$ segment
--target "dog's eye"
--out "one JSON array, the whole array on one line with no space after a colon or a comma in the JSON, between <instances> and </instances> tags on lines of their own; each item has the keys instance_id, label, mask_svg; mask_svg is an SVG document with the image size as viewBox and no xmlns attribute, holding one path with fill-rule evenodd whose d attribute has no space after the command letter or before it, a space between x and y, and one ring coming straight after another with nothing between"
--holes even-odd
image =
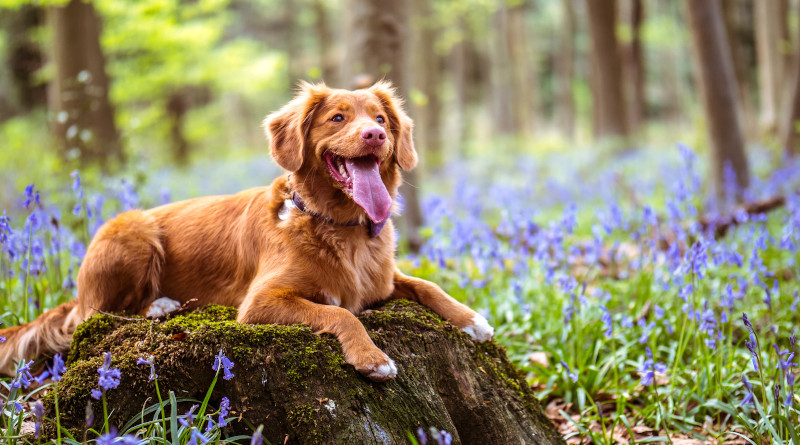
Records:
<instances>
[{"instance_id":1,"label":"dog's eye","mask_svg":"<svg viewBox=\"0 0 800 445\"><path fill-rule=\"evenodd\" d=\"M335 114L330 120L334 122L340 122L344 121L344 116L341 114Z\"/></svg>"},{"instance_id":2,"label":"dog's eye","mask_svg":"<svg viewBox=\"0 0 800 445\"><path fill-rule=\"evenodd\" d=\"M376 119L377 122L382 125L385 124L385 120L383 116L377 116Z\"/></svg>"}]
</instances>

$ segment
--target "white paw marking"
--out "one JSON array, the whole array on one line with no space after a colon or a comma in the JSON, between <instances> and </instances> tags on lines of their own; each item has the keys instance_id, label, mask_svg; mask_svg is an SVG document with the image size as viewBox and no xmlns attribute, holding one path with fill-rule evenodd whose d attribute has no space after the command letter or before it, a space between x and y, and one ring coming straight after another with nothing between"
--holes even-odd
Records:
<instances>
[{"instance_id":1,"label":"white paw marking","mask_svg":"<svg viewBox=\"0 0 800 445\"><path fill-rule=\"evenodd\" d=\"M376 381L384 381L395 378L397 374L397 368L395 362L389 357L389 362L385 364L375 367L371 368L371 371L368 375L369 378Z\"/></svg>"},{"instance_id":2,"label":"white paw marking","mask_svg":"<svg viewBox=\"0 0 800 445\"><path fill-rule=\"evenodd\" d=\"M159 318L176 311L181 308L181 303L166 297L162 297L155 300L151 304L148 309L146 316L150 318Z\"/></svg>"},{"instance_id":3,"label":"white paw marking","mask_svg":"<svg viewBox=\"0 0 800 445\"><path fill-rule=\"evenodd\" d=\"M491 339L494 334L494 330L483 316L476 313L472 320L472 324L461 329L465 332L475 341L479 343L485 342Z\"/></svg>"}]
</instances>

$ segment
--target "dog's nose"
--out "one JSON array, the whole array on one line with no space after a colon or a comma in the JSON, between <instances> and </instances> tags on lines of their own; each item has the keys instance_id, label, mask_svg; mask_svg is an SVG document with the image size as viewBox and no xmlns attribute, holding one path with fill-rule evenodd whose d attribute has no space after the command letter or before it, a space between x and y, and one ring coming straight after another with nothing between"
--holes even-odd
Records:
<instances>
[{"instance_id":1,"label":"dog's nose","mask_svg":"<svg viewBox=\"0 0 800 445\"><path fill-rule=\"evenodd\" d=\"M383 144L386 139L386 135L385 131L381 128L377 127L368 128L363 130L361 136L364 142L374 147L377 147Z\"/></svg>"}]
</instances>

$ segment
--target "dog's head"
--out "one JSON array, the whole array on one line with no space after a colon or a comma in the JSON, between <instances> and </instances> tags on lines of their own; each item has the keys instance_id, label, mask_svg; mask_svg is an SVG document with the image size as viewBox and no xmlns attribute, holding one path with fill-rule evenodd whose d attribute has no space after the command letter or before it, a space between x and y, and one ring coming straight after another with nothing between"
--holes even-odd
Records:
<instances>
[{"instance_id":1,"label":"dog's head","mask_svg":"<svg viewBox=\"0 0 800 445\"><path fill-rule=\"evenodd\" d=\"M381 223L388 217L400 178L397 166L405 170L411 170L418 161L412 138L412 121L404 112L392 86L387 82L378 82L370 88L352 91L329 88L322 84L302 84L299 94L284 107L266 118L264 125L269 136L272 157L281 167L297 175L296 185L305 189L303 196L315 210L335 218L348 218L362 210L374 223Z\"/></svg>"}]
</instances>

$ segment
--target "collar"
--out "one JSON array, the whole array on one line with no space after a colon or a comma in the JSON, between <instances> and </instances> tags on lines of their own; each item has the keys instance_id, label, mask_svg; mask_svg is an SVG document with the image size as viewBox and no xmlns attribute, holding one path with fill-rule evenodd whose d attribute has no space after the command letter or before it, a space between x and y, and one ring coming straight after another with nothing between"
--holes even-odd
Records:
<instances>
[{"instance_id":1,"label":"collar","mask_svg":"<svg viewBox=\"0 0 800 445\"><path fill-rule=\"evenodd\" d=\"M303 201L296 192L292 191L292 198L284 200L284 206L296 208L302 212L307 214L317 219L330 224L344 226L356 226L361 224L358 219L349 221L345 223L338 223L331 219L307 209ZM367 218L366 224L370 238L375 238L379 235L389 218L388 217L383 222L376 224Z\"/></svg>"}]
</instances>

